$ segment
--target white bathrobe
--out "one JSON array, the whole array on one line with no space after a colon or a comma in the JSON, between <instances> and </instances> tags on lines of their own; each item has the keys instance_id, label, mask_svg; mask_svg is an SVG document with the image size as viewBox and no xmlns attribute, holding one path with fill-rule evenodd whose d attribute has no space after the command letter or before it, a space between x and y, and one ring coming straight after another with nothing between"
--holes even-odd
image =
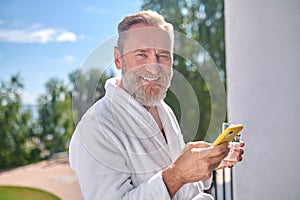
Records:
<instances>
[{"instance_id":1,"label":"white bathrobe","mask_svg":"<svg viewBox=\"0 0 300 200\"><path fill-rule=\"evenodd\" d=\"M137 102L125 91L116 85L116 78L108 80L105 85L106 93L104 97L93 105L86 113L77 126L72 138L70 146L70 165L76 172L84 199L89 200L95 199L100 200L115 200L119 199L146 200L169 200L170 196L162 178L161 171L174 161L184 147L185 146L179 125L171 109L162 101L157 107L158 113L163 125L166 138L162 135L161 131L153 118L145 108ZM172 199L184 200L189 199L212 199L209 195L204 194L202 191L210 186L211 180L194 183L184 185L176 194Z\"/></svg>"}]
</instances>

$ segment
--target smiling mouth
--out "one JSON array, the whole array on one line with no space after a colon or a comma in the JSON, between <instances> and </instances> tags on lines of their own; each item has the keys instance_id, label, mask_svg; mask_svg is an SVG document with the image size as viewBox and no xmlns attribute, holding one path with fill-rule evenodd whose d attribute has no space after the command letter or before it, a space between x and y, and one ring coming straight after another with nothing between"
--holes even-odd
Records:
<instances>
[{"instance_id":1,"label":"smiling mouth","mask_svg":"<svg viewBox=\"0 0 300 200\"><path fill-rule=\"evenodd\" d=\"M157 82L160 78L161 77L151 78L145 77L141 77L142 80L146 82L152 83Z\"/></svg>"}]
</instances>

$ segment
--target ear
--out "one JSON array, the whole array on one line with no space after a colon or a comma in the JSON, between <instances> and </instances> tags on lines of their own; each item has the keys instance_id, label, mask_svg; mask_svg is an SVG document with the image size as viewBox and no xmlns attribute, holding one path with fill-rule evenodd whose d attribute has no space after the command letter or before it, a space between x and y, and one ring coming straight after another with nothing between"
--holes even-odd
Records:
<instances>
[{"instance_id":1,"label":"ear","mask_svg":"<svg viewBox=\"0 0 300 200\"><path fill-rule=\"evenodd\" d=\"M114 58L115 66L116 66L118 70L122 70L122 66L121 55L119 50L118 47L114 47Z\"/></svg>"}]
</instances>

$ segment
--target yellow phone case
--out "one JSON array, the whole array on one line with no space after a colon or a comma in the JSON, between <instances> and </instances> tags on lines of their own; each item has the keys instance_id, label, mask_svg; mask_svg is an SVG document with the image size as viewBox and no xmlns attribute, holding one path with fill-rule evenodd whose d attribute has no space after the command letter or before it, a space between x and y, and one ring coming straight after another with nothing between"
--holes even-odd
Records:
<instances>
[{"instance_id":1,"label":"yellow phone case","mask_svg":"<svg viewBox=\"0 0 300 200\"><path fill-rule=\"evenodd\" d=\"M241 124L237 125L231 126L225 129L218 137L213 143L213 146L215 146L222 143L226 142L230 142L243 128L244 127Z\"/></svg>"}]
</instances>

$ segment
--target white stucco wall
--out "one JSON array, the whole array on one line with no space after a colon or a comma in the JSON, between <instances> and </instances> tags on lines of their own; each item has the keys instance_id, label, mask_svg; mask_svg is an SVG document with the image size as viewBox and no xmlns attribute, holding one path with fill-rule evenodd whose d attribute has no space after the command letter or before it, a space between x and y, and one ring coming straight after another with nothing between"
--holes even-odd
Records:
<instances>
[{"instance_id":1,"label":"white stucco wall","mask_svg":"<svg viewBox=\"0 0 300 200\"><path fill-rule=\"evenodd\" d=\"M229 121L244 123L243 137L246 143L244 160L240 165L235 167L235 200L300 200L300 194L300 77L300 0L295 0L225 0L226 36L227 69L228 83L228 111Z\"/></svg>"}]
</instances>

